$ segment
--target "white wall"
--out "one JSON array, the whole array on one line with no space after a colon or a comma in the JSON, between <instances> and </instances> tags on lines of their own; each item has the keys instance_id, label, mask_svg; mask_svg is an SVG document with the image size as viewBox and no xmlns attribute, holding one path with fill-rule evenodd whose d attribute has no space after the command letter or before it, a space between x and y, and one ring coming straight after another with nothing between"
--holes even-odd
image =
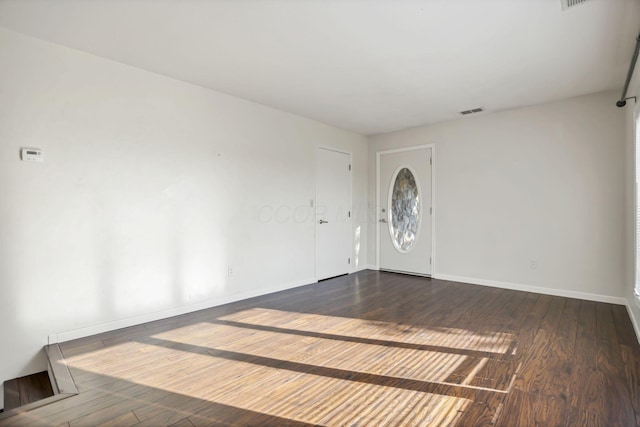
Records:
<instances>
[{"instance_id":1,"label":"white wall","mask_svg":"<svg viewBox=\"0 0 640 427\"><path fill-rule=\"evenodd\" d=\"M44 368L41 351L51 333L61 340L209 306L237 298L314 281L315 223L309 201L315 197L315 158L317 146L333 147L353 153L353 231L361 231L362 242L354 240L354 271L367 265L366 240L367 146L365 137L313 121L100 58L0 29L0 332L0 382ZM20 146L44 149L45 164L24 163L19 160ZM233 277L227 277L227 266L233 267Z\"/></svg>"},{"instance_id":2,"label":"white wall","mask_svg":"<svg viewBox=\"0 0 640 427\"><path fill-rule=\"evenodd\" d=\"M614 106L619 93L608 92L570 99L555 103L463 118L434 125L371 137L369 151L369 201L375 201L375 153L381 150L430 143L435 144L435 234L436 242L434 271L435 277L624 303L626 294L625 281L625 113ZM375 224L371 223L369 235L370 264L375 263ZM536 261L537 269L530 268L530 261ZM371 211L371 220L375 222L375 213Z\"/></svg>"}]
</instances>

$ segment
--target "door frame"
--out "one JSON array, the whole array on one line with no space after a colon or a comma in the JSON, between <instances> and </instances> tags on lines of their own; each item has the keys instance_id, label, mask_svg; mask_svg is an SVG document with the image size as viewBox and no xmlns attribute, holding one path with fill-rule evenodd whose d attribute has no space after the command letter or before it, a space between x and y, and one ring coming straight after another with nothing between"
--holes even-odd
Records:
<instances>
[{"instance_id":1,"label":"door frame","mask_svg":"<svg viewBox=\"0 0 640 427\"><path fill-rule=\"evenodd\" d=\"M354 273L353 263L355 259L354 254L353 223L353 217L354 213L353 206L353 156L352 152L329 146L321 145L317 145L314 155L315 159L315 163L314 188L315 192L313 202L313 212L314 234L315 243L314 246L314 278L317 283L318 279L318 256L319 252L318 247L319 241L318 237L319 225L317 222L317 216L318 178L318 152L320 149L348 155L351 168L349 178L349 204L348 208L352 215L349 218L349 256L351 261L347 270L347 274Z\"/></svg>"},{"instance_id":2,"label":"door frame","mask_svg":"<svg viewBox=\"0 0 640 427\"><path fill-rule=\"evenodd\" d=\"M381 205L380 204L380 167L382 155L424 149L431 149L431 202L432 214L430 215L431 221L431 277L435 277L436 257L436 236L435 221L436 203L435 169L436 163L435 144L426 144L422 145L379 151L376 152L376 200L374 222L376 229L376 260L375 269L380 270L380 245L381 241L380 234L379 218Z\"/></svg>"}]
</instances>

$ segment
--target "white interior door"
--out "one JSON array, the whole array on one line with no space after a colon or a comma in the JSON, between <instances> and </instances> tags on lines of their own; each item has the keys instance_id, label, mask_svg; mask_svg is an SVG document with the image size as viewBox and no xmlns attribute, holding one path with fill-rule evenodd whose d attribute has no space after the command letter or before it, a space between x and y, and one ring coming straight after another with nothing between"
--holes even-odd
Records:
<instances>
[{"instance_id":1,"label":"white interior door","mask_svg":"<svg viewBox=\"0 0 640 427\"><path fill-rule=\"evenodd\" d=\"M378 222L379 269L421 275L432 275L432 178L432 148L418 148L407 150L400 150L378 153Z\"/></svg>"},{"instance_id":2,"label":"white interior door","mask_svg":"<svg viewBox=\"0 0 640 427\"><path fill-rule=\"evenodd\" d=\"M316 202L316 278L320 280L349 273L351 250L351 227L350 222L351 188L350 155L345 153L319 148L317 155Z\"/></svg>"}]
</instances>

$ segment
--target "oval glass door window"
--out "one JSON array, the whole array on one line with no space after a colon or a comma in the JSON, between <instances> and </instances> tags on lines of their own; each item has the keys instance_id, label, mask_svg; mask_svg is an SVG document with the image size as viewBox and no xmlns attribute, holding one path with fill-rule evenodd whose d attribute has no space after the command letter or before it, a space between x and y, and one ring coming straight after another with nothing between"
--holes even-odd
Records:
<instances>
[{"instance_id":1,"label":"oval glass door window","mask_svg":"<svg viewBox=\"0 0 640 427\"><path fill-rule=\"evenodd\" d=\"M391 235L391 239L395 247L399 252L404 253L409 252L413 246L417 238L420 224L420 198L419 189L414 175L409 168L403 167L398 170L391 189L389 212L390 219L389 224L389 230Z\"/></svg>"}]
</instances>

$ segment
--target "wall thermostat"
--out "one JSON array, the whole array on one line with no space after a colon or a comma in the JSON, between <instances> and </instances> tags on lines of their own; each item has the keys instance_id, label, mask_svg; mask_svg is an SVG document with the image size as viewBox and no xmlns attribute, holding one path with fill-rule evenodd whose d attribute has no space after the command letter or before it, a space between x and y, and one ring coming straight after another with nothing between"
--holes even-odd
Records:
<instances>
[{"instance_id":1,"label":"wall thermostat","mask_svg":"<svg viewBox=\"0 0 640 427\"><path fill-rule=\"evenodd\" d=\"M44 161L42 149L28 148L21 148L21 157L22 161L33 162L42 162Z\"/></svg>"}]
</instances>

